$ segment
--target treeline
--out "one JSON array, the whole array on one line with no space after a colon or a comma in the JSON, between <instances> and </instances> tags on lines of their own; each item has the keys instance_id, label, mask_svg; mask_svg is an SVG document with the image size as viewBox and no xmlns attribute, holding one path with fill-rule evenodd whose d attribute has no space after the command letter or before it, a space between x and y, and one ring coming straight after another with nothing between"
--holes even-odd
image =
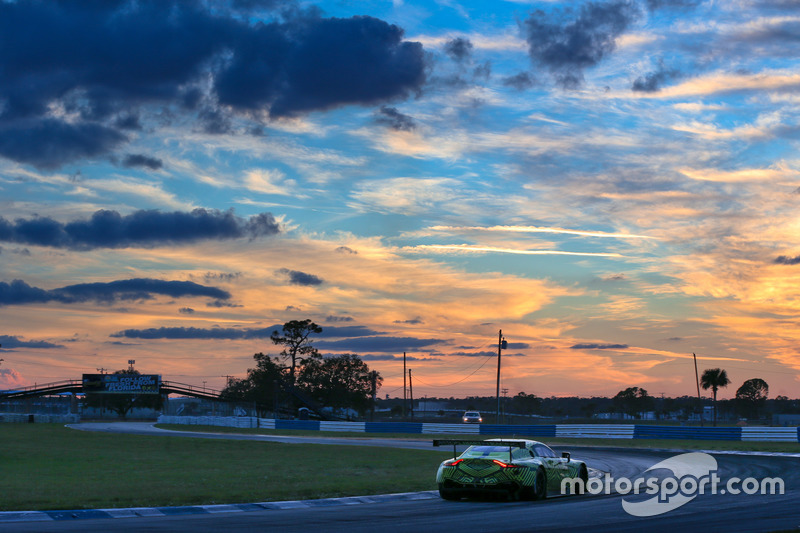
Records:
<instances>
[{"instance_id":1,"label":"treeline","mask_svg":"<svg viewBox=\"0 0 800 533\"><path fill-rule=\"evenodd\" d=\"M620 392L613 397L542 397L522 392L516 395L500 398L500 409L503 416L537 416L559 419L566 418L593 419L603 415L626 415L634 419L653 416L657 419L687 420L699 417L705 407L714 405L712 400L705 398L701 401L696 396L666 397L649 395L645 389L634 387ZM726 420L745 418L751 420L762 419L775 414L800 414L800 399L790 399L784 395L771 399L762 399L755 406L743 398L716 401L718 418ZM425 408L432 416L449 414L454 418L459 411L478 410L488 419L497 411L497 398L493 396L471 396L464 398L451 398L428 397L414 400L414 407L418 414ZM377 407L381 412L389 411L398 417L402 411L403 398L391 398L378 400ZM433 406L444 407L443 413L439 413ZM410 410L410 403L406 401L406 412Z\"/></svg>"}]
</instances>

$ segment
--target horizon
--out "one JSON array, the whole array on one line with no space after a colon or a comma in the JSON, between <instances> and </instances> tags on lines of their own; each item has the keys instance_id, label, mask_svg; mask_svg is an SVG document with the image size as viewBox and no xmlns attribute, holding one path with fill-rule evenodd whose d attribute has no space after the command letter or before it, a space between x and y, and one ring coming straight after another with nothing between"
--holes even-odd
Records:
<instances>
[{"instance_id":1,"label":"horizon","mask_svg":"<svg viewBox=\"0 0 800 533\"><path fill-rule=\"evenodd\" d=\"M493 396L496 388L499 331L505 338L500 387L541 397L610 396L632 385L673 397L696 395L695 369L725 368L732 383L717 396L728 400L745 380L762 377L770 386L770 397L797 395L800 366L798 319L800 312L800 247L798 240L800 85L797 35L800 7L785 2L719 3L700 0L663 0L446 2L405 0L358 2L229 1L121 0L87 3L0 2L0 218L0 390L67 379L102 368L114 372L135 359L137 370L220 391L229 376L244 378L255 353L276 354L268 335L289 320L311 319L324 329L313 341L323 355L354 353L385 378L379 397L403 388L403 353L413 374L415 396Z\"/></svg>"}]
</instances>

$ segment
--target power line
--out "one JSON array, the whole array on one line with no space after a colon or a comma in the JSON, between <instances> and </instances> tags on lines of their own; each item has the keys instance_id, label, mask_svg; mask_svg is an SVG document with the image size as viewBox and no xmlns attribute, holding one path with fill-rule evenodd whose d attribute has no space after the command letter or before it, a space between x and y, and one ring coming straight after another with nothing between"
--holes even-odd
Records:
<instances>
[{"instance_id":1,"label":"power line","mask_svg":"<svg viewBox=\"0 0 800 533\"><path fill-rule=\"evenodd\" d=\"M496 357L493 355L487 358L478 368L468 375L460 380L457 381L450 384L444 385L433 385L425 382L418 377L414 378L419 382L420 382L430 387L443 388L449 387L460 383L464 381L476 373L491 360L492 360Z\"/></svg>"}]
</instances>

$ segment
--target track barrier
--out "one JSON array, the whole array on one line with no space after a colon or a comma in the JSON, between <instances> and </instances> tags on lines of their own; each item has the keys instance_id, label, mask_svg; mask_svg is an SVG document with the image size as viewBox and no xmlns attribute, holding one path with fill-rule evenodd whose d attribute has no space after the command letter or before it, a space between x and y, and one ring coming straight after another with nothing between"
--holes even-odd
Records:
<instances>
[{"instance_id":1,"label":"track barrier","mask_svg":"<svg viewBox=\"0 0 800 533\"><path fill-rule=\"evenodd\" d=\"M252 417L201 417L160 415L157 423L171 424L205 425L229 427L346 432L366 433L443 434L470 434L490 436L501 435L513 435L520 438L528 437L630 439L671 439L788 442L800 442L800 427L714 427L666 426L623 424L566 424L544 425L511 425L397 422L354 422L268 419Z\"/></svg>"}]
</instances>

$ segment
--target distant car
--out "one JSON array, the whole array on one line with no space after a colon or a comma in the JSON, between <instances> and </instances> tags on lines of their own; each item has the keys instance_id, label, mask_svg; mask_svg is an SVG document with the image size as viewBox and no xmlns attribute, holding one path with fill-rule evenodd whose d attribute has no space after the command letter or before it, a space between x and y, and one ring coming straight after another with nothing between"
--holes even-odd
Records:
<instances>
[{"instance_id":1,"label":"distant car","mask_svg":"<svg viewBox=\"0 0 800 533\"><path fill-rule=\"evenodd\" d=\"M536 500L547 498L548 492L561 493L563 479L572 479L564 485L577 494L584 490L588 479L588 470L585 462L571 458L569 452L564 452L560 457L549 447L541 442L529 440L490 439L486 440L433 440L434 446L453 445L454 457L441 463L436 475L440 496L447 500L456 500L471 496L501 495L513 500L520 499ZM456 457L456 445L470 445L463 453Z\"/></svg>"},{"instance_id":2,"label":"distant car","mask_svg":"<svg viewBox=\"0 0 800 533\"><path fill-rule=\"evenodd\" d=\"M462 419L463 423L482 423L482 418L480 413L476 411L468 411L463 414Z\"/></svg>"}]
</instances>

